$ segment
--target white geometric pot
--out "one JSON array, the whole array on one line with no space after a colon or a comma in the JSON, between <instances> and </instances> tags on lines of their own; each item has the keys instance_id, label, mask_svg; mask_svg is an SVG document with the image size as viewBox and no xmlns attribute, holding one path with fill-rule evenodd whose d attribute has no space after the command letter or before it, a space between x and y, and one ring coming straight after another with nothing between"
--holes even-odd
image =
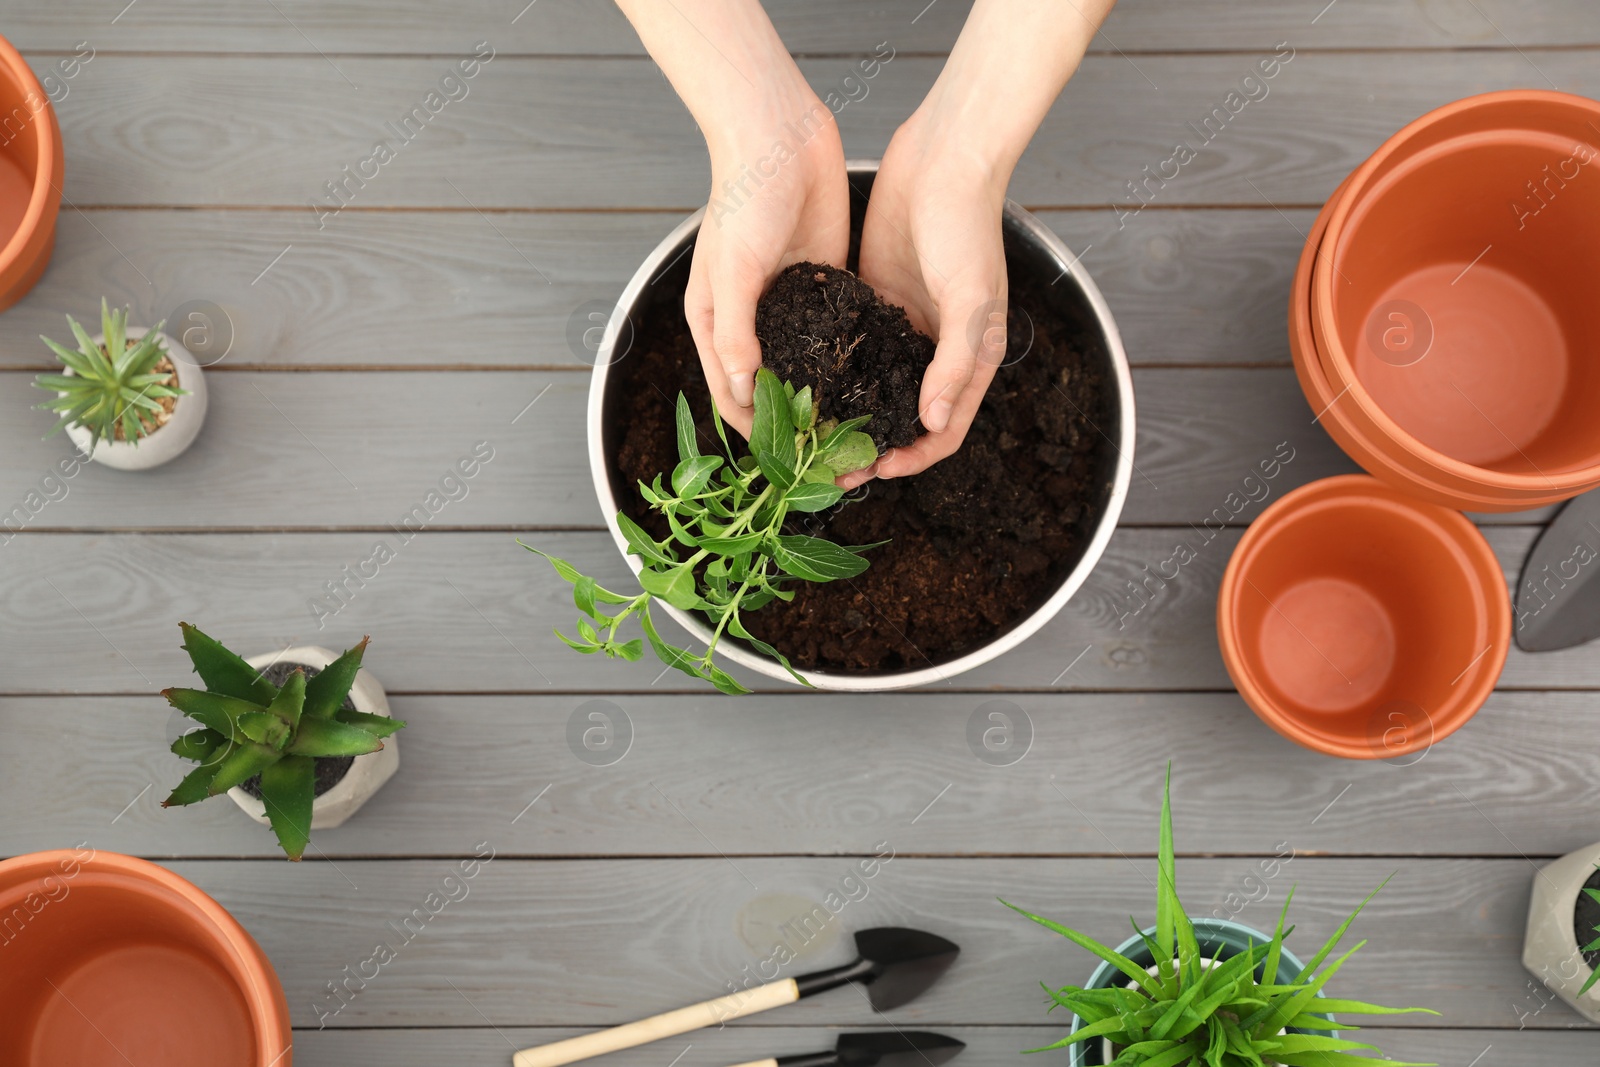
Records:
<instances>
[{"instance_id":1,"label":"white geometric pot","mask_svg":"<svg viewBox=\"0 0 1600 1067\"><path fill-rule=\"evenodd\" d=\"M1534 877L1522 962L1533 975L1589 1021L1600 1022L1600 982L1579 998L1578 992L1592 973L1580 949L1600 936L1599 932L1575 930L1574 912L1582 888L1600 863L1600 842L1569 854L1539 870Z\"/></svg>"},{"instance_id":2,"label":"white geometric pot","mask_svg":"<svg viewBox=\"0 0 1600 1067\"><path fill-rule=\"evenodd\" d=\"M178 397L172 414L167 423L135 443L113 439L101 439L90 454L91 435L87 428L70 423L65 430L81 453L102 464L121 470L149 469L170 461L188 448L200 431L207 409L206 384L199 364L178 341L161 331L157 336L160 347L165 351L175 370L179 388L186 390L188 395ZM140 328L128 328L125 335L135 341L142 338L150 331ZM95 345L104 345L104 334L93 337ZM69 367L64 373L72 375Z\"/></svg>"},{"instance_id":3,"label":"white geometric pot","mask_svg":"<svg viewBox=\"0 0 1600 1067\"><path fill-rule=\"evenodd\" d=\"M344 777L329 790L314 800L311 830L332 829L343 824L398 771L399 757L396 735L385 738L381 750L356 757ZM337 660L337 653L317 646L298 646L279 653L268 653L247 658L247 663L258 671L279 662L322 669ZM383 688L364 666L358 672L349 694L357 711L392 718ZM227 793L242 810L262 825L270 825L262 800L235 786Z\"/></svg>"}]
</instances>

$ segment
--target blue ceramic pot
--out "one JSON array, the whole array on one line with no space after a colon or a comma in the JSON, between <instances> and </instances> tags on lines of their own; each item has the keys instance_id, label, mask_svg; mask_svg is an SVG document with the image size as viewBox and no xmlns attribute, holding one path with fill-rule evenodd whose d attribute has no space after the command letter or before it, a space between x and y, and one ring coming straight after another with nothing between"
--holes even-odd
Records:
<instances>
[{"instance_id":1,"label":"blue ceramic pot","mask_svg":"<svg viewBox=\"0 0 1600 1067\"><path fill-rule=\"evenodd\" d=\"M1251 945L1262 945L1270 942L1271 936L1235 922L1204 918L1193 920L1194 931L1203 957L1208 959L1215 955L1224 960L1246 950ZM1092 1039L1071 1047L1073 1067L1097 1067L1107 1062L1102 1053L1102 1040ZM1086 988L1108 988L1129 981L1124 974L1109 963L1102 961L1086 984ZM1118 952L1141 966L1151 966L1156 962L1141 937L1136 934L1117 947ZM1278 974L1279 981L1292 980L1304 971L1304 963L1285 947L1281 952ZM1085 1024L1081 1017L1074 1015L1070 1033L1075 1033ZM1154 937L1155 927L1144 930L1146 936ZM1338 1036L1335 1031L1327 1036ZM1331 1022L1333 1017L1324 1015Z\"/></svg>"}]
</instances>

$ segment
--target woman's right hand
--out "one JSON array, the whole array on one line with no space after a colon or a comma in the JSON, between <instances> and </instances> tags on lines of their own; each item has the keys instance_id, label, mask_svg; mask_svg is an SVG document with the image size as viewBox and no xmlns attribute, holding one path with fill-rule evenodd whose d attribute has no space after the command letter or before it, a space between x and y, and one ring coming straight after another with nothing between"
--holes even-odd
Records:
<instances>
[{"instance_id":1,"label":"woman's right hand","mask_svg":"<svg viewBox=\"0 0 1600 1067\"><path fill-rule=\"evenodd\" d=\"M722 418L748 437L753 421L753 383L762 358L755 330L756 303L767 285L785 266L808 260L843 267L849 244L849 193L841 141L833 117L780 46L780 53L767 58L761 88L753 99L731 100L716 119L703 123L711 155L712 191L694 250L684 307L710 391Z\"/></svg>"}]
</instances>

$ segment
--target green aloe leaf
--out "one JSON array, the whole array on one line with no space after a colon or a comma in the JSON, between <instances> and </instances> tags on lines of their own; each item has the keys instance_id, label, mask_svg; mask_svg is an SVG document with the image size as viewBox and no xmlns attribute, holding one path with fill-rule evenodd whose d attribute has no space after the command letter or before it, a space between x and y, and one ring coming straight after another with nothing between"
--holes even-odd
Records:
<instances>
[{"instance_id":1,"label":"green aloe leaf","mask_svg":"<svg viewBox=\"0 0 1600 1067\"><path fill-rule=\"evenodd\" d=\"M161 692L171 705L202 725L236 740L244 738L238 724L240 715L264 710L263 706L217 693L184 688L170 688Z\"/></svg>"},{"instance_id":2,"label":"green aloe leaf","mask_svg":"<svg viewBox=\"0 0 1600 1067\"><path fill-rule=\"evenodd\" d=\"M218 765L214 763L204 763L189 772L162 803L162 807L185 806L208 799L213 793L210 786L218 771Z\"/></svg>"},{"instance_id":3,"label":"green aloe leaf","mask_svg":"<svg viewBox=\"0 0 1600 1067\"><path fill-rule=\"evenodd\" d=\"M286 726L284 733L298 725L304 708L308 686L303 669L296 669L290 675L269 706L268 711Z\"/></svg>"},{"instance_id":4,"label":"green aloe leaf","mask_svg":"<svg viewBox=\"0 0 1600 1067\"><path fill-rule=\"evenodd\" d=\"M364 652L371 639L364 636L360 642L345 652L305 683L304 709L301 716L309 719L328 720L342 706L352 687L360 670Z\"/></svg>"},{"instance_id":5,"label":"green aloe leaf","mask_svg":"<svg viewBox=\"0 0 1600 1067\"><path fill-rule=\"evenodd\" d=\"M330 719L314 719L306 716L302 721L295 737L288 747L289 754L319 757L356 756L380 750L384 746L380 739L361 727Z\"/></svg>"},{"instance_id":6,"label":"green aloe leaf","mask_svg":"<svg viewBox=\"0 0 1600 1067\"><path fill-rule=\"evenodd\" d=\"M213 755L230 743L230 738L207 727L193 730L178 737L170 746L170 750L176 755L184 759L203 763L212 761Z\"/></svg>"},{"instance_id":7,"label":"green aloe leaf","mask_svg":"<svg viewBox=\"0 0 1600 1067\"><path fill-rule=\"evenodd\" d=\"M241 784L281 758L280 752L263 745L245 742L233 746L227 755L218 763L215 775L209 785L210 794L217 795Z\"/></svg>"},{"instance_id":8,"label":"green aloe leaf","mask_svg":"<svg viewBox=\"0 0 1600 1067\"><path fill-rule=\"evenodd\" d=\"M240 657L190 623L180 623L184 649L188 654L196 672L210 691L264 706L270 704L278 689Z\"/></svg>"},{"instance_id":9,"label":"green aloe leaf","mask_svg":"<svg viewBox=\"0 0 1600 1067\"><path fill-rule=\"evenodd\" d=\"M406 722L390 717L341 708L335 715L335 720L348 725L358 727L375 737L381 739L389 736L406 726Z\"/></svg>"},{"instance_id":10,"label":"green aloe leaf","mask_svg":"<svg viewBox=\"0 0 1600 1067\"><path fill-rule=\"evenodd\" d=\"M299 861L309 843L315 793L315 762L310 756L289 756L265 768L261 773L261 794L267 817L280 846L291 861Z\"/></svg>"}]
</instances>

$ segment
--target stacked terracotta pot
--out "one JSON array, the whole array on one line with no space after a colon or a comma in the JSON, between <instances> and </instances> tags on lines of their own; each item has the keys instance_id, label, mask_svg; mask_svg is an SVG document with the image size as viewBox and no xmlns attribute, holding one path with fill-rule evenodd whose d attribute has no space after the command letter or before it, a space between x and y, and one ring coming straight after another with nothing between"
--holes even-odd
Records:
<instances>
[{"instance_id":1,"label":"stacked terracotta pot","mask_svg":"<svg viewBox=\"0 0 1600 1067\"><path fill-rule=\"evenodd\" d=\"M1300 383L1326 431L1367 471L1409 495L1467 511L1516 511L1558 502L1600 485L1600 361L1586 358L1600 340L1600 102L1548 91L1509 91L1471 97L1434 111L1401 130L1349 177L1323 209L1301 259L1291 296L1291 346Z\"/></svg>"},{"instance_id":2,"label":"stacked terracotta pot","mask_svg":"<svg viewBox=\"0 0 1600 1067\"><path fill-rule=\"evenodd\" d=\"M1415 760L1470 718L1493 690L1510 646L1510 604L1503 575L1491 547L1459 511L1515 511L1556 503L1600 484L1600 315L1600 103L1544 91L1507 91L1472 97L1436 110L1399 131L1341 185L1319 215L1300 259L1291 294L1290 337L1296 372L1318 422L1372 476L1329 479L1289 493L1251 525L1230 562L1219 597L1218 626L1224 661L1243 698L1273 729L1306 746L1341 757Z\"/></svg>"}]
</instances>

